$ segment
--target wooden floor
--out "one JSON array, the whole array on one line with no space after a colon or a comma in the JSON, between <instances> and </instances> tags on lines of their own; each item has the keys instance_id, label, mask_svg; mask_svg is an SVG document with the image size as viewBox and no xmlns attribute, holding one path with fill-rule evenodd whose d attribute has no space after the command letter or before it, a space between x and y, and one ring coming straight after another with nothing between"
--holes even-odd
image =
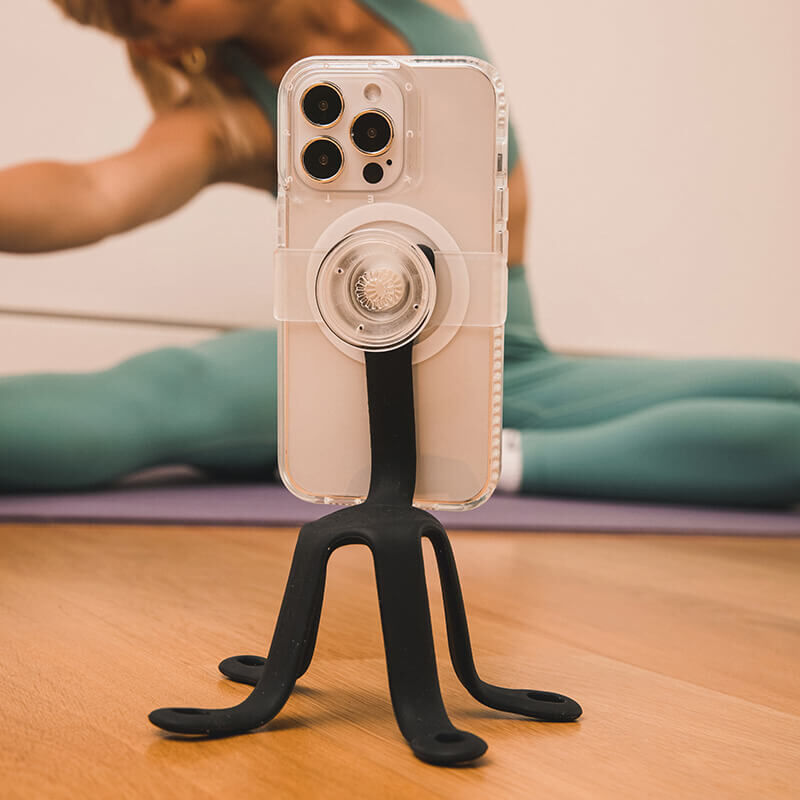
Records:
<instances>
[{"instance_id":1,"label":"wooden floor","mask_svg":"<svg viewBox=\"0 0 800 800\"><path fill-rule=\"evenodd\" d=\"M454 723L487 739L490 750L474 767L439 769L415 760L395 726L389 699L369 553L362 547L347 547L332 556L318 649L311 668L276 721L253 734L226 739L185 741L165 735L147 723L147 712L161 705L232 705L250 689L221 679L215 664L227 655L266 652L296 538L292 530L30 524L0 526L0 790L2 798L330 798L770 798L800 798L800 540L459 532L452 535L472 627L476 661L484 679L504 685L564 692L581 702L585 715L575 724L545 724L479 707L457 682L448 661L439 589L430 582L443 694ZM426 550L430 579L436 578L431 551Z\"/></svg>"}]
</instances>

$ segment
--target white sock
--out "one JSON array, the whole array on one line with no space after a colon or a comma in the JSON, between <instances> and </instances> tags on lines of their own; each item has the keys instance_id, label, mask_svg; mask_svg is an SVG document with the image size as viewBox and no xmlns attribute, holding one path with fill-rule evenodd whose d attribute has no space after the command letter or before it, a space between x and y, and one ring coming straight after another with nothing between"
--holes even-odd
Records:
<instances>
[{"instance_id":1,"label":"white sock","mask_svg":"<svg viewBox=\"0 0 800 800\"><path fill-rule=\"evenodd\" d=\"M502 429L501 472L497 487L501 492L512 493L519 492L522 482L522 476L523 460L520 431L512 429Z\"/></svg>"}]
</instances>

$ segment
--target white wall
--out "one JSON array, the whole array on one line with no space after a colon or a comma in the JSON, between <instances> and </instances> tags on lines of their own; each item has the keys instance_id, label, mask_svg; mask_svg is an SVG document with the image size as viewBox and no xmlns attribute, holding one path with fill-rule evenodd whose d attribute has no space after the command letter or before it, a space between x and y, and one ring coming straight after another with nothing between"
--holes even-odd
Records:
<instances>
[{"instance_id":1,"label":"white wall","mask_svg":"<svg viewBox=\"0 0 800 800\"><path fill-rule=\"evenodd\" d=\"M800 4L793 0L475 0L471 4L492 44L496 61L505 73L533 187L533 211L529 226L529 258L542 328L553 345L577 350L686 355L703 354L800 358L800 47Z\"/></svg>"},{"instance_id":2,"label":"white wall","mask_svg":"<svg viewBox=\"0 0 800 800\"><path fill-rule=\"evenodd\" d=\"M799 9L795 0L467 0L507 81L531 188L528 259L542 331L553 347L588 352L800 358L800 234L800 111L797 100ZM271 324L271 252L274 232L272 199L237 187L215 187L168 220L93 247L49 256L0 256L0 374L38 369L90 369L161 343L189 343L212 334L215 327ZM130 146L148 120L147 107L126 66L120 46L102 35L64 22L45 0L12 4L0 14L0 166L35 158L84 159ZM195 327L80 322L47 313L166 319Z\"/></svg>"}]
</instances>

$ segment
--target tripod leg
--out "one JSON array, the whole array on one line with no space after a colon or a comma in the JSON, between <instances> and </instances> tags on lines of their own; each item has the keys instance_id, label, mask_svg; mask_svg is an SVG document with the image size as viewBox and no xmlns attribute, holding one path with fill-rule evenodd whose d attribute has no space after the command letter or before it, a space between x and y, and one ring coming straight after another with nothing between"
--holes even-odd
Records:
<instances>
[{"instance_id":1,"label":"tripod leg","mask_svg":"<svg viewBox=\"0 0 800 800\"><path fill-rule=\"evenodd\" d=\"M369 541L374 559L392 704L401 731L417 757L432 764L447 765L474 760L486 752L487 744L475 735L455 728L447 716L439 686L420 539L410 529L408 519L405 524L388 525Z\"/></svg>"},{"instance_id":2,"label":"tripod leg","mask_svg":"<svg viewBox=\"0 0 800 800\"><path fill-rule=\"evenodd\" d=\"M334 537L326 536L311 523L300 531L288 580L268 657L254 690L244 701L236 706L224 709L164 708L153 711L149 717L153 724L165 730L186 734L223 735L243 732L265 725L280 711L290 694L310 649L308 638L316 612L320 584L324 581L327 561L334 546Z\"/></svg>"},{"instance_id":3,"label":"tripod leg","mask_svg":"<svg viewBox=\"0 0 800 800\"><path fill-rule=\"evenodd\" d=\"M268 660L264 657L255 655L241 655L224 659L219 665L219 670L232 681L255 686L258 681ZM305 639L306 643L304 657L296 678L302 677L308 669L312 660L318 632L324 596L325 573L319 583L314 601L314 607Z\"/></svg>"},{"instance_id":4,"label":"tripod leg","mask_svg":"<svg viewBox=\"0 0 800 800\"><path fill-rule=\"evenodd\" d=\"M503 688L484 682L477 673L472 652L467 620L454 554L446 532L433 520L423 533L432 542L436 555L443 595L450 654L458 678L473 697L483 704L495 709L548 721L573 721L581 715L582 709L577 702L561 694L542 691Z\"/></svg>"}]
</instances>

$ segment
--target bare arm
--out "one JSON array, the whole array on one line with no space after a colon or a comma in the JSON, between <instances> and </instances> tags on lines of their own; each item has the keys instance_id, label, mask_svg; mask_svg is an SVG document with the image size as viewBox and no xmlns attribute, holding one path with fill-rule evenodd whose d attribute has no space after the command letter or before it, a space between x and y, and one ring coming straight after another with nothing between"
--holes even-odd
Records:
<instances>
[{"instance_id":1,"label":"bare arm","mask_svg":"<svg viewBox=\"0 0 800 800\"><path fill-rule=\"evenodd\" d=\"M181 207L210 183L227 180L268 188L274 164L272 131L250 101L233 101L232 107L253 140L255 156L248 164L237 162L223 146L218 115L209 109L189 107L171 111L157 117L134 148L121 154L84 164L70 164L51 162L30 163L0 171L0 251L25 253L51 251L90 244L165 216Z\"/></svg>"},{"instance_id":2,"label":"bare arm","mask_svg":"<svg viewBox=\"0 0 800 800\"><path fill-rule=\"evenodd\" d=\"M524 263L526 247L526 229L528 209L526 184L523 163L519 160L510 174L508 183L509 195L509 209L508 230L509 234L508 249L508 261L510 265L518 265Z\"/></svg>"}]
</instances>

